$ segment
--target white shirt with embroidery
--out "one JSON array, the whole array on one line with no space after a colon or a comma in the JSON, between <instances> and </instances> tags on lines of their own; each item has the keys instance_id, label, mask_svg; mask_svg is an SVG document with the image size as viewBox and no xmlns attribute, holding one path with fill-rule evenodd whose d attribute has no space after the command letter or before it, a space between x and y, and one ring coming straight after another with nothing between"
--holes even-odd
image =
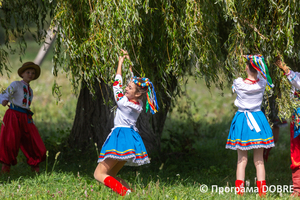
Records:
<instances>
[{"instance_id":1,"label":"white shirt with embroidery","mask_svg":"<svg viewBox=\"0 0 300 200\"><path fill-rule=\"evenodd\" d=\"M250 110L257 111L261 110L261 106L265 89L267 83L265 79L259 75L258 74L259 81L253 84L249 84L244 82L244 80L240 77L234 80L232 88L233 90L237 95L236 99L234 102L235 106L236 106L241 110Z\"/></svg>"},{"instance_id":2,"label":"white shirt with embroidery","mask_svg":"<svg viewBox=\"0 0 300 200\"><path fill-rule=\"evenodd\" d=\"M123 85L122 77L120 74L116 74L115 79L113 86L114 95L117 106L116 114L114 120L114 127L133 127L137 132L136 126L136 122L139 116L139 115L143 109L143 104L141 100L139 100L139 104L135 104L135 103L129 101L129 100L123 93L122 87Z\"/></svg>"},{"instance_id":3,"label":"white shirt with embroidery","mask_svg":"<svg viewBox=\"0 0 300 200\"><path fill-rule=\"evenodd\" d=\"M33 98L33 92L32 90L27 83L22 80L23 81L16 81L12 82L6 90L1 94L0 95L0 101L2 104L3 100L7 100L12 104L16 105L22 108L24 108L30 110L30 106ZM28 89L29 87L29 91Z\"/></svg>"}]
</instances>

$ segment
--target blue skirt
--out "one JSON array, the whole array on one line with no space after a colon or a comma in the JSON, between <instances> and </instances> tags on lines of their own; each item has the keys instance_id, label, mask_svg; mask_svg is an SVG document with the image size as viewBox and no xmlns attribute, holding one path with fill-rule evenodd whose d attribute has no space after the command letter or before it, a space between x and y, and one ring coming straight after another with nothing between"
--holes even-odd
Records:
<instances>
[{"instance_id":1,"label":"blue skirt","mask_svg":"<svg viewBox=\"0 0 300 200\"><path fill-rule=\"evenodd\" d=\"M146 149L141 137L134 129L125 127L115 127L112 131L107 138L101 149L99 158L97 162L103 162L106 158L110 158L121 161L127 161L124 165L134 166L138 166L150 163Z\"/></svg>"},{"instance_id":2,"label":"blue skirt","mask_svg":"<svg viewBox=\"0 0 300 200\"><path fill-rule=\"evenodd\" d=\"M238 149L243 150L247 150L261 148L270 148L275 146L274 143L273 134L270 126L263 112L261 111L251 112L261 131L257 133L254 128L252 131L247 124L247 119L244 113L237 111L232 121L226 145L226 148L234 150Z\"/></svg>"}]
</instances>

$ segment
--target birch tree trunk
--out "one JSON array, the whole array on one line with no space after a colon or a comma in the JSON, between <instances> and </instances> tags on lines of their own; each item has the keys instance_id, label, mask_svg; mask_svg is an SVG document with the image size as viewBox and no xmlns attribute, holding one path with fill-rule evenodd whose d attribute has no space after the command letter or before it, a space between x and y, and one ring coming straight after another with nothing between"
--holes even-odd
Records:
<instances>
[{"instance_id":1,"label":"birch tree trunk","mask_svg":"<svg viewBox=\"0 0 300 200\"><path fill-rule=\"evenodd\" d=\"M34 63L40 66L41 65L43 61L50 49L55 40L56 36L57 27L52 28L54 29L48 29L44 44L41 47L34 61Z\"/></svg>"}]
</instances>

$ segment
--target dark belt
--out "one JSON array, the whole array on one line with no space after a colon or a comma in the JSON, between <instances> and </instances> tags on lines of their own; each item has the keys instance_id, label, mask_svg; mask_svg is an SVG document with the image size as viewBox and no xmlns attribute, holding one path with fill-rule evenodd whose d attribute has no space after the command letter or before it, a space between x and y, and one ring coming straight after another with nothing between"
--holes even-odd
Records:
<instances>
[{"instance_id":1,"label":"dark belt","mask_svg":"<svg viewBox=\"0 0 300 200\"><path fill-rule=\"evenodd\" d=\"M28 123L33 123L32 115L35 114L29 110L18 106L13 104L12 104L8 107L11 107L8 109L14 110L18 112L24 113L27 114L28 119Z\"/></svg>"}]
</instances>

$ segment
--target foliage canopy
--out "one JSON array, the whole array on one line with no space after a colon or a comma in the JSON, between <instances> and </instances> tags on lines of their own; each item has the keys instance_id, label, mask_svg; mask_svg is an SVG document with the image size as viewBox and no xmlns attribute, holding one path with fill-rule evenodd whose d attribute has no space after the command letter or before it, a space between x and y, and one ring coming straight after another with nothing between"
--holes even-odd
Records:
<instances>
[{"instance_id":1,"label":"foliage canopy","mask_svg":"<svg viewBox=\"0 0 300 200\"><path fill-rule=\"evenodd\" d=\"M275 86L274 90L266 92L266 101L272 95L275 100L280 111L280 116L288 118L296 105L290 97L290 86L287 80L273 64L276 55L282 55L290 67L296 70L300 59L299 36L299 20L300 2L295 0L260 0L256 1L246 0L201 0L197 1L189 0L170 1L166 0L151 1L147 0L88 0L59 0L53 1L29 0L25 1L17 0L15 1L3 1L1 9L1 25L6 31L6 46L11 50L10 44L12 37L20 44L19 48L24 52L26 44L23 38L25 32L30 31L29 25L35 24L38 31L34 34L37 41L41 41L43 26L46 14L50 11L53 25L59 26L54 58L54 76L60 68L69 73L72 84L77 88L80 82L84 81L92 91L97 81L104 81L108 84L113 79L117 58L121 48L128 49L135 69L140 75L149 77L154 83L155 87L161 87L160 93L165 93L171 99L177 92L178 80L189 73L205 78L207 84L216 83L222 87L224 83L231 83L234 78L243 73L244 66L241 54L262 54L267 62ZM8 52L1 47L0 52L0 62L1 72L7 69L7 60ZM27 9L17 9L22 6ZM269 114L268 103L266 109ZM129 73L125 71L124 76ZM161 103L166 99L162 98Z\"/></svg>"}]
</instances>

